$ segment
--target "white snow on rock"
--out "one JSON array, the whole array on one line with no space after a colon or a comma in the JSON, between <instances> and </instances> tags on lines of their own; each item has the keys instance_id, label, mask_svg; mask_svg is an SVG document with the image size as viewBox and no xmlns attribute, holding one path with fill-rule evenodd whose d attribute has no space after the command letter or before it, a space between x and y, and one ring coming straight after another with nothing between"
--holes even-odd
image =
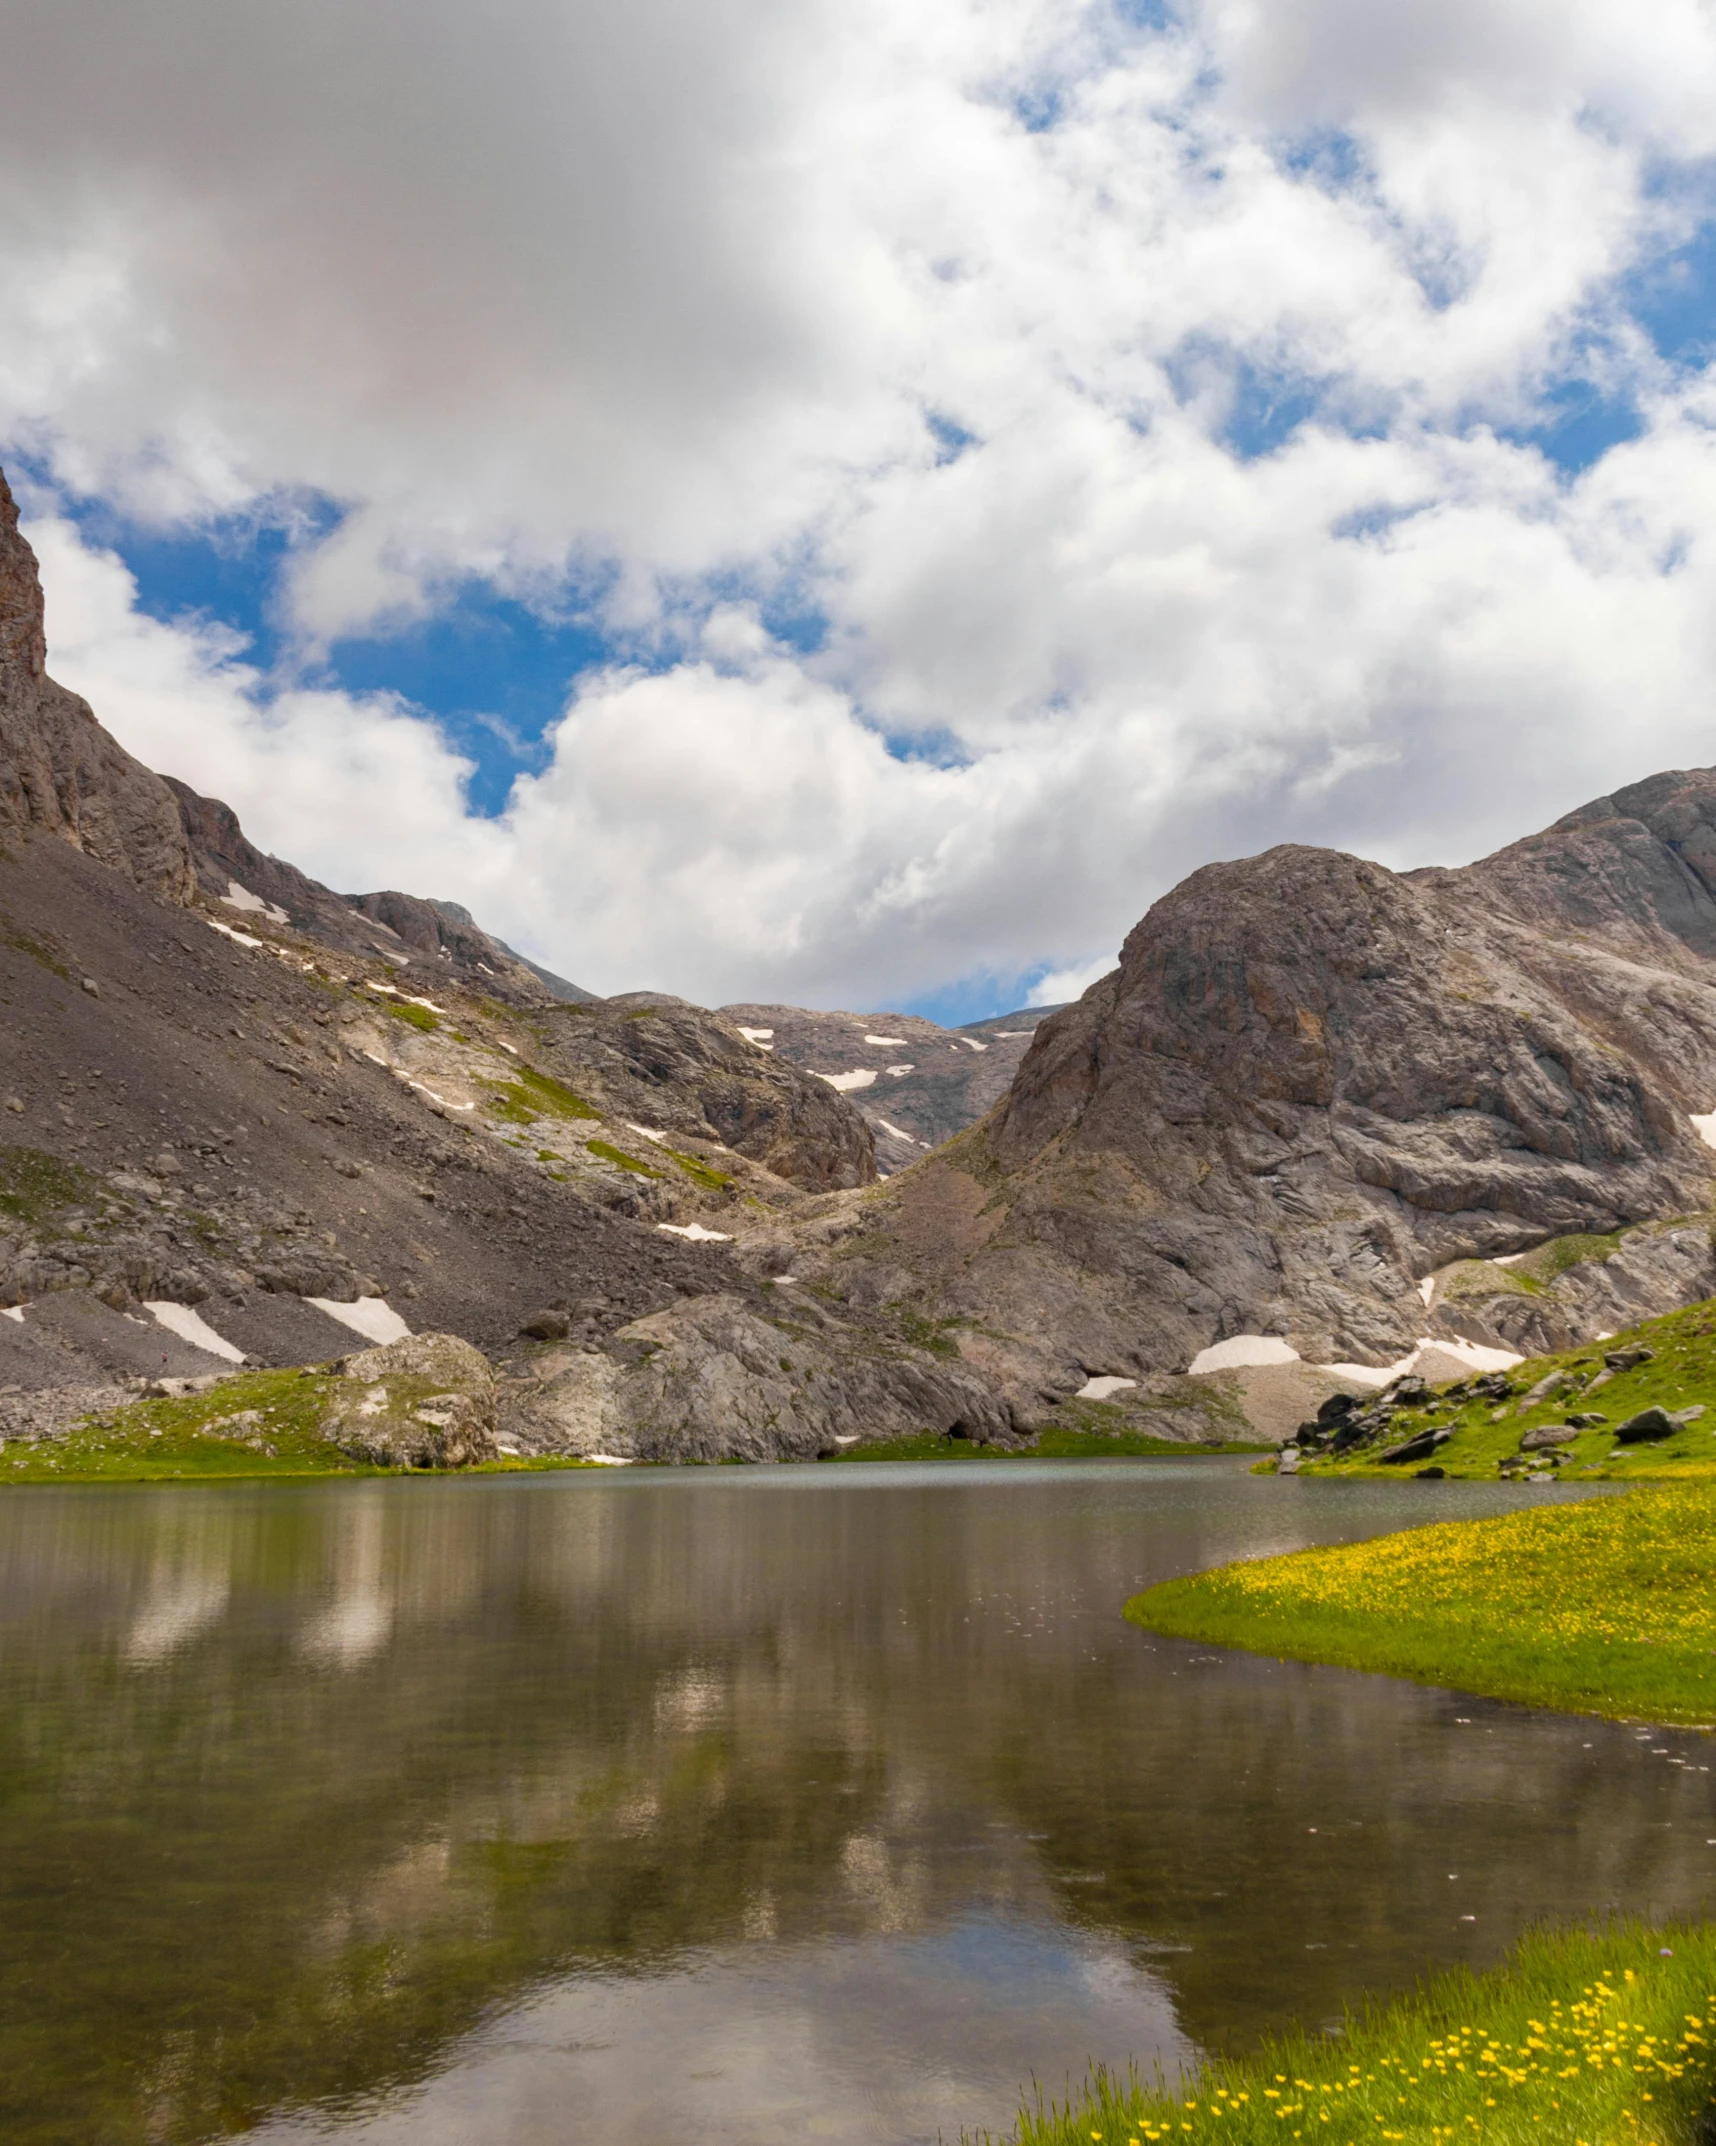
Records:
<instances>
[{"instance_id":1,"label":"white snow on rock","mask_svg":"<svg viewBox=\"0 0 1716 2146\"><path fill-rule=\"evenodd\" d=\"M880 1130L892 1137L903 1140L915 1145L919 1144L912 1135L879 1116L876 1122Z\"/></svg>"},{"instance_id":2,"label":"white snow on rock","mask_svg":"<svg viewBox=\"0 0 1716 2146\"><path fill-rule=\"evenodd\" d=\"M476 1106L473 1101L455 1102L443 1097L437 1092L424 1083L403 1075L406 1085L422 1093L432 1102L447 1110L472 1111ZM386 1063L378 1059L375 1063Z\"/></svg>"},{"instance_id":3,"label":"white snow on rock","mask_svg":"<svg viewBox=\"0 0 1716 2146\"><path fill-rule=\"evenodd\" d=\"M1716 1112L1704 1115L1691 1115L1690 1122L1702 1141L1712 1147L1716 1147Z\"/></svg>"},{"instance_id":4,"label":"white snow on rock","mask_svg":"<svg viewBox=\"0 0 1716 2146\"><path fill-rule=\"evenodd\" d=\"M989 1044L967 1037L960 1039L972 1050L978 1052L985 1052L989 1048Z\"/></svg>"},{"instance_id":5,"label":"white snow on rock","mask_svg":"<svg viewBox=\"0 0 1716 2146\"><path fill-rule=\"evenodd\" d=\"M194 1347L234 1364L246 1362L245 1353L210 1328L194 1309L184 1304L168 1301L146 1301L145 1306L159 1325Z\"/></svg>"},{"instance_id":6,"label":"white snow on rock","mask_svg":"<svg viewBox=\"0 0 1716 2146\"><path fill-rule=\"evenodd\" d=\"M265 943L253 935L242 932L211 917L203 919L211 928L236 943L252 949L261 948Z\"/></svg>"},{"instance_id":7,"label":"white snow on rock","mask_svg":"<svg viewBox=\"0 0 1716 2146\"><path fill-rule=\"evenodd\" d=\"M1524 1360L1518 1354L1462 1340L1424 1336L1407 1356L1385 1367L1338 1363L1315 1364L1310 1369L1356 1384L1379 1388L1419 1368L1426 1357L1441 1355L1470 1370L1481 1372L1510 1369ZM1189 1365L1189 1375L1302 1361L1296 1351L1278 1337L1238 1336L1201 1351Z\"/></svg>"},{"instance_id":8,"label":"white snow on rock","mask_svg":"<svg viewBox=\"0 0 1716 2146\"><path fill-rule=\"evenodd\" d=\"M663 1223L655 1225L659 1231L680 1235L688 1240L702 1242L733 1242L731 1234L711 1230L698 1223L694 1222L686 1225L675 1225Z\"/></svg>"},{"instance_id":9,"label":"white snow on rock","mask_svg":"<svg viewBox=\"0 0 1716 2146\"><path fill-rule=\"evenodd\" d=\"M1074 1397L1082 1399L1105 1400L1117 1391L1136 1387L1137 1381L1119 1376L1099 1376L1090 1378Z\"/></svg>"},{"instance_id":10,"label":"white snow on rock","mask_svg":"<svg viewBox=\"0 0 1716 2146\"><path fill-rule=\"evenodd\" d=\"M1241 1334L1201 1350L1189 1366L1189 1375L1201 1375L1226 1370L1298 1362L1298 1353L1285 1341L1277 1337Z\"/></svg>"},{"instance_id":11,"label":"white snow on rock","mask_svg":"<svg viewBox=\"0 0 1716 2146\"><path fill-rule=\"evenodd\" d=\"M668 1134L628 1121L624 1121L629 1130L658 1145L665 1143Z\"/></svg>"},{"instance_id":12,"label":"white snow on rock","mask_svg":"<svg viewBox=\"0 0 1716 2146\"><path fill-rule=\"evenodd\" d=\"M590 1453L582 1457L589 1463L601 1466L622 1467L634 1464L632 1457L607 1455L599 1453Z\"/></svg>"},{"instance_id":13,"label":"white snow on rock","mask_svg":"<svg viewBox=\"0 0 1716 2146\"><path fill-rule=\"evenodd\" d=\"M915 1069L913 1064L906 1063L892 1066L885 1069L889 1077L902 1077L909 1074Z\"/></svg>"},{"instance_id":14,"label":"white snow on rock","mask_svg":"<svg viewBox=\"0 0 1716 2146\"><path fill-rule=\"evenodd\" d=\"M385 1345L410 1337L411 1329L382 1297L361 1297L349 1303L311 1297L302 1300L377 1345Z\"/></svg>"},{"instance_id":15,"label":"white snow on rock","mask_svg":"<svg viewBox=\"0 0 1716 2146\"><path fill-rule=\"evenodd\" d=\"M995 1033L996 1037L1012 1040L1027 1039L1034 1035L1035 1031L999 1031Z\"/></svg>"},{"instance_id":16,"label":"white snow on rock","mask_svg":"<svg viewBox=\"0 0 1716 2146\"><path fill-rule=\"evenodd\" d=\"M840 1092L847 1092L865 1088L873 1084L878 1076L874 1070L858 1069L850 1072L831 1074L817 1072L815 1076Z\"/></svg>"},{"instance_id":17,"label":"white snow on rock","mask_svg":"<svg viewBox=\"0 0 1716 2146\"><path fill-rule=\"evenodd\" d=\"M17 1306L0 1309L0 1315L20 1324L24 1323L24 1306Z\"/></svg>"},{"instance_id":18,"label":"white snow on rock","mask_svg":"<svg viewBox=\"0 0 1716 2146\"><path fill-rule=\"evenodd\" d=\"M1435 1289L1435 1278L1432 1274L1421 1279L1418 1285L1418 1290L1424 1304L1428 1307L1432 1301Z\"/></svg>"},{"instance_id":19,"label":"white snow on rock","mask_svg":"<svg viewBox=\"0 0 1716 2146\"><path fill-rule=\"evenodd\" d=\"M737 1032L747 1041L760 1049L772 1051L774 1047L772 1039L774 1035L773 1029L756 1029L740 1027Z\"/></svg>"},{"instance_id":20,"label":"white snow on rock","mask_svg":"<svg viewBox=\"0 0 1716 2146\"><path fill-rule=\"evenodd\" d=\"M885 1048L906 1047L908 1039L899 1037L865 1034L863 1040L868 1044Z\"/></svg>"},{"instance_id":21,"label":"white snow on rock","mask_svg":"<svg viewBox=\"0 0 1716 2146\"><path fill-rule=\"evenodd\" d=\"M229 892L220 898L223 903L243 912L264 915L275 924L284 925L290 921L285 910L252 893L235 880L229 879Z\"/></svg>"}]
</instances>

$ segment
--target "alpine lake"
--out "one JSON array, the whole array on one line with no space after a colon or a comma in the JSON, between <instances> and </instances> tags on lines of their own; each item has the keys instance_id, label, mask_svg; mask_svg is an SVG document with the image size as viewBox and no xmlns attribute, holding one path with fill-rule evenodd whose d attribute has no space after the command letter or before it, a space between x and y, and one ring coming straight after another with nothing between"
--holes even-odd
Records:
<instances>
[{"instance_id":1,"label":"alpine lake","mask_svg":"<svg viewBox=\"0 0 1716 2146\"><path fill-rule=\"evenodd\" d=\"M1093 2062L1175 2070L1294 2021L1338 2033L1345 2010L1454 1963L1489 1964L1531 1926L1626 1914L1704 1915L1716 1873L1710 1739L1506 1707L1385 1679L1172 1643L1124 1624L1122 1602L1154 1581L1226 1561L1571 1494L1476 1484L1300 1481L1252 1476L1244 1459L675 1470L257 1485L15 1489L0 1499L0 2136L11 2146L176 2146L234 2138L280 2146L780 2146L917 2146L1011 2128L1022 2098L1065 2095Z\"/></svg>"}]
</instances>

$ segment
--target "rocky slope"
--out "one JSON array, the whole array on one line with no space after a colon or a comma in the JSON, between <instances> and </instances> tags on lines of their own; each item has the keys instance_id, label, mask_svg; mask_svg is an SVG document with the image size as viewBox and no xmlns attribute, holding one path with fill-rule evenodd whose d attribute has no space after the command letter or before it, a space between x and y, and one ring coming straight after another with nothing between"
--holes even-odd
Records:
<instances>
[{"instance_id":1,"label":"rocky slope","mask_svg":"<svg viewBox=\"0 0 1716 2146\"><path fill-rule=\"evenodd\" d=\"M812 1072L850 1098L871 1128L884 1174L891 1174L975 1122L1006 1092L1037 1026L1053 1008L1030 1008L950 1031L918 1016L815 1011L779 1005L741 1004L719 1010L758 1050L772 1053Z\"/></svg>"},{"instance_id":2,"label":"rocky slope","mask_svg":"<svg viewBox=\"0 0 1716 2146\"><path fill-rule=\"evenodd\" d=\"M1278 1337L1307 1361L1388 1365L1427 1331L1519 1343L1534 1316L1568 1339L1615 1314L1604 1284L1575 1276L1537 1294L1471 1274L1432 1305L1443 1270L1711 1207L1713 1156L1699 1124L1716 1105L1716 770L1655 777L1477 865L1398 876L1350 856L1293 847L1195 873L1154 907L1128 939L1117 971L1040 1027L1010 1090L983 1123L839 1217L823 1217L813 1271L850 1303L902 1302L957 1322L961 1351L1026 1413L1092 1374L1145 1378L1184 1367L1211 1342L1246 1333ZM1633 1245L1619 1268L1569 1252L1566 1271L1630 1272L1631 1316L1708 1288L1708 1244L1696 1229L1697 1258Z\"/></svg>"}]
</instances>

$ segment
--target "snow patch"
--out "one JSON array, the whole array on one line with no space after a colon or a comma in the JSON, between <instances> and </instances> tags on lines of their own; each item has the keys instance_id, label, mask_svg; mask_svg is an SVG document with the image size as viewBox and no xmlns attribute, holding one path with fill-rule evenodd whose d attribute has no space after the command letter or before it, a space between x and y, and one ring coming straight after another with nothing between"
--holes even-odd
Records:
<instances>
[{"instance_id":1,"label":"snow patch","mask_svg":"<svg viewBox=\"0 0 1716 2146\"><path fill-rule=\"evenodd\" d=\"M910 1074L915 1070L914 1065L910 1063L891 1066L885 1069L890 1077L902 1077Z\"/></svg>"},{"instance_id":2,"label":"snow patch","mask_svg":"<svg viewBox=\"0 0 1716 2146\"><path fill-rule=\"evenodd\" d=\"M859 1069L848 1072L835 1074L817 1073L814 1075L841 1093L865 1088L873 1084L878 1076L874 1070Z\"/></svg>"},{"instance_id":3,"label":"snow patch","mask_svg":"<svg viewBox=\"0 0 1716 2146\"><path fill-rule=\"evenodd\" d=\"M665 1133L628 1121L623 1121L629 1130L658 1145L664 1144L668 1137Z\"/></svg>"},{"instance_id":4,"label":"snow patch","mask_svg":"<svg viewBox=\"0 0 1716 2146\"><path fill-rule=\"evenodd\" d=\"M219 899L225 904L243 912L263 915L278 925L286 925L289 921L287 913L284 909L252 893L235 880L229 879L229 891Z\"/></svg>"},{"instance_id":5,"label":"snow patch","mask_svg":"<svg viewBox=\"0 0 1716 2146\"><path fill-rule=\"evenodd\" d=\"M194 1347L234 1364L242 1364L247 1360L244 1353L208 1326L194 1309L187 1305L168 1301L146 1301L145 1306L159 1325Z\"/></svg>"},{"instance_id":6,"label":"snow patch","mask_svg":"<svg viewBox=\"0 0 1716 2146\"><path fill-rule=\"evenodd\" d=\"M263 948L264 942L253 935L242 932L211 917L203 919L211 928L235 943L254 949Z\"/></svg>"},{"instance_id":7,"label":"snow patch","mask_svg":"<svg viewBox=\"0 0 1716 2146\"><path fill-rule=\"evenodd\" d=\"M24 1323L24 1306L17 1306L0 1309L0 1315L20 1324Z\"/></svg>"},{"instance_id":8,"label":"snow patch","mask_svg":"<svg viewBox=\"0 0 1716 2146\"><path fill-rule=\"evenodd\" d=\"M774 1048L773 1037L775 1033L773 1029L755 1029L740 1027L737 1032L748 1042L761 1049L771 1052Z\"/></svg>"},{"instance_id":9,"label":"snow patch","mask_svg":"<svg viewBox=\"0 0 1716 2146\"><path fill-rule=\"evenodd\" d=\"M996 1037L1012 1040L1029 1039L1036 1032L1032 1031L1000 1031L994 1032Z\"/></svg>"},{"instance_id":10,"label":"snow patch","mask_svg":"<svg viewBox=\"0 0 1716 2146\"><path fill-rule=\"evenodd\" d=\"M406 1085L424 1094L433 1102L445 1109L459 1111L473 1111L477 1105L472 1101L454 1102L444 1098L426 1084L405 1076L400 1076L406 1080Z\"/></svg>"},{"instance_id":11,"label":"snow patch","mask_svg":"<svg viewBox=\"0 0 1716 2146\"><path fill-rule=\"evenodd\" d=\"M984 1052L988 1050L990 1044L967 1037L959 1039L969 1048L976 1052Z\"/></svg>"},{"instance_id":12,"label":"snow patch","mask_svg":"<svg viewBox=\"0 0 1716 2146\"><path fill-rule=\"evenodd\" d=\"M912 1135L884 1119L878 1118L876 1122L880 1130L893 1137L915 1145L919 1144Z\"/></svg>"},{"instance_id":13,"label":"snow patch","mask_svg":"<svg viewBox=\"0 0 1716 2146\"><path fill-rule=\"evenodd\" d=\"M1469 1370L1484 1372L1511 1369L1524 1360L1519 1354L1462 1340L1439 1337L1422 1337L1413 1352L1385 1368L1338 1363L1317 1365L1312 1368L1334 1377L1375 1388L1380 1388L1418 1369L1426 1355L1431 1352L1450 1357Z\"/></svg>"},{"instance_id":14,"label":"snow patch","mask_svg":"<svg viewBox=\"0 0 1716 2146\"><path fill-rule=\"evenodd\" d=\"M589 1463L602 1466L621 1467L635 1464L631 1457L609 1455L598 1453L591 1453L582 1457Z\"/></svg>"},{"instance_id":15,"label":"snow patch","mask_svg":"<svg viewBox=\"0 0 1716 2146\"><path fill-rule=\"evenodd\" d=\"M1241 1334L1201 1350L1189 1366L1189 1375L1203 1375L1218 1371L1297 1362L1301 1360L1296 1350L1280 1337Z\"/></svg>"},{"instance_id":16,"label":"snow patch","mask_svg":"<svg viewBox=\"0 0 1716 2146\"><path fill-rule=\"evenodd\" d=\"M385 1345L410 1337L411 1329L382 1297L361 1297L350 1303L311 1297L302 1300L377 1345Z\"/></svg>"},{"instance_id":17,"label":"snow patch","mask_svg":"<svg viewBox=\"0 0 1716 2146\"><path fill-rule=\"evenodd\" d=\"M711 1230L698 1223L694 1222L688 1225L656 1224L658 1231L680 1235L688 1240L700 1242L733 1242L731 1234Z\"/></svg>"},{"instance_id":18,"label":"snow patch","mask_svg":"<svg viewBox=\"0 0 1716 2146\"><path fill-rule=\"evenodd\" d=\"M1701 1140L1710 1147L1716 1147L1716 1112L1704 1115L1692 1115L1690 1121Z\"/></svg>"},{"instance_id":19,"label":"snow patch","mask_svg":"<svg viewBox=\"0 0 1716 2146\"><path fill-rule=\"evenodd\" d=\"M1423 1278L1418 1284L1418 1291L1424 1304L1428 1307L1432 1300L1435 1289L1435 1279L1434 1274Z\"/></svg>"},{"instance_id":20,"label":"snow patch","mask_svg":"<svg viewBox=\"0 0 1716 2146\"><path fill-rule=\"evenodd\" d=\"M868 1044L884 1048L903 1047L907 1045L908 1039L899 1037L865 1034L863 1040Z\"/></svg>"},{"instance_id":21,"label":"snow patch","mask_svg":"<svg viewBox=\"0 0 1716 2146\"><path fill-rule=\"evenodd\" d=\"M1119 1376L1100 1376L1090 1378L1074 1397L1082 1399L1106 1400L1117 1391L1136 1387L1137 1381Z\"/></svg>"}]
</instances>

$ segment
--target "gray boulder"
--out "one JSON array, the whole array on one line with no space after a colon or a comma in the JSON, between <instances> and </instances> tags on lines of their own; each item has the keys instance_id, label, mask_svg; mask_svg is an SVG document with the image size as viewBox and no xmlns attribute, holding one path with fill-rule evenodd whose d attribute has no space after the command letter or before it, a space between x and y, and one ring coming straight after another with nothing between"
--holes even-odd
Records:
<instances>
[{"instance_id":1,"label":"gray boulder","mask_svg":"<svg viewBox=\"0 0 1716 2146\"><path fill-rule=\"evenodd\" d=\"M325 1420L324 1436L354 1458L382 1467L455 1468L495 1458L496 1387L489 1361L472 1345L452 1335L431 1332L362 1352L343 1361L340 1381Z\"/></svg>"}]
</instances>

